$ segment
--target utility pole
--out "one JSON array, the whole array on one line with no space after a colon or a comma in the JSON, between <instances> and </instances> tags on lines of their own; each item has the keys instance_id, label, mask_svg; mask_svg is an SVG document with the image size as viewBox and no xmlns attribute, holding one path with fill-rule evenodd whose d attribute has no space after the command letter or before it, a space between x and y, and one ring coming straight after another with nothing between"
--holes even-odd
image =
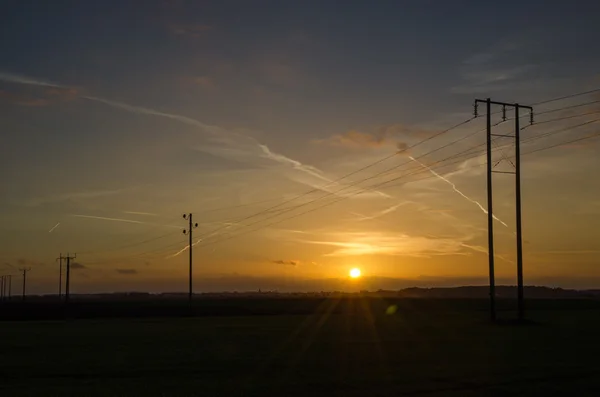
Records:
<instances>
[{"instance_id":1,"label":"utility pole","mask_svg":"<svg viewBox=\"0 0 600 397\"><path fill-rule=\"evenodd\" d=\"M4 302L5 292L5 276L3 275L4 276L0 276L0 301Z\"/></svg>"},{"instance_id":2,"label":"utility pole","mask_svg":"<svg viewBox=\"0 0 600 397\"><path fill-rule=\"evenodd\" d=\"M62 255L62 253L60 253L58 258L55 260L59 261L59 278L58 297L59 301L61 300L62 296L62 265L63 259L65 259Z\"/></svg>"},{"instance_id":3,"label":"utility pole","mask_svg":"<svg viewBox=\"0 0 600 397\"><path fill-rule=\"evenodd\" d=\"M188 298L190 307L191 309L193 294L193 282L192 284L193 276L193 271L192 250L193 246L192 239L193 229L198 227L197 223L194 224L192 218L192 213L187 214L183 214L183 218L189 221L188 229L184 229L183 233L188 235L189 240L188 244L189 254L189 294Z\"/></svg>"},{"instance_id":4,"label":"utility pole","mask_svg":"<svg viewBox=\"0 0 600 397\"><path fill-rule=\"evenodd\" d=\"M26 292L26 285L27 273L32 269L30 268L21 268L23 269L19 269L23 274L22 296L22 300L25 300Z\"/></svg>"},{"instance_id":5,"label":"utility pole","mask_svg":"<svg viewBox=\"0 0 600 397\"><path fill-rule=\"evenodd\" d=\"M490 289L490 313L492 321L496 319L495 296L494 246L493 227L493 222L494 218L492 200L493 202L492 179L492 173L515 174L516 214L517 265L518 317L519 321L524 321L524 296L523 273L522 244L521 207L521 193L520 178L521 174L520 159L520 114L519 110L522 108L529 110L530 124L533 124L533 107L521 105L517 103L509 103L492 101L488 97L486 100L476 99L474 106L476 118L478 115L477 111L479 103L485 103L487 116L486 124L487 136L486 142L487 150L487 178L488 232L488 246ZM500 171L494 171L492 161L492 136L500 138L515 138L515 153L516 159L514 172ZM515 109L515 132L514 136L510 135L492 134L491 115L491 105L497 105L502 106L502 121L506 121L506 108L511 107Z\"/></svg>"},{"instance_id":6,"label":"utility pole","mask_svg":"<svg viewBox=\"0 0 600 397\"><path fill-rule=\"evenodd\" d=\"M62 258L66 260L66 270L65 291L65 303L66 305L69 301L70 293L70 262L71 260L76 258L76 254L73 255L75 256L70 256L68 253L67 256Z\"/></svg>"},{"instance_id":7,"label":"utility pole","mask_svg":"<svg viewBox=\"0 0 600 397\"><path fill-rule=\"evenodd\" d=\"M7 300L11 301L12 291L12 275L8 275L8 298Z\"/></svg>"}]
</instances>

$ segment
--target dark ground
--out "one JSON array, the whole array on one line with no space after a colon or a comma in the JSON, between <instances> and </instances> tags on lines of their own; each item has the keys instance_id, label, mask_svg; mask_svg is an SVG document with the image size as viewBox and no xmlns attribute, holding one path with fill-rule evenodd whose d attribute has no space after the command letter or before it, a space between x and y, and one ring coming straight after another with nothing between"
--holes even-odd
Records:
<instances>
[{"instance_id":1,"label":"dark ground","mask_svg":"<svg viewBox=\"0 0 600 397\"><path fill-rule=\"evenodd\" d=\"M489 324L485 300L427 300L361 298L327 299L229 300L197 301L196 318L97 318L60 320L0 321L0 396L331 396L528 396L535 395L600 396L600 301L529 301L527 317L534 322L527 325ZM119 305L123 316L137 312L134 303L109 304L75 302L70 316L105 316ZM59 313L55 306L30 303L27 307L16 304L0 307L4 316L12 317L19 313ZM157 303L137 303L138 313L160 315L177 312L178 302ZM398 305L395 314L385 314L391 304ZM500 306L506 309L514 304L505 300ZM511 318L515 313L502 311L502 317Z\"/></svg>"}]
</instances>

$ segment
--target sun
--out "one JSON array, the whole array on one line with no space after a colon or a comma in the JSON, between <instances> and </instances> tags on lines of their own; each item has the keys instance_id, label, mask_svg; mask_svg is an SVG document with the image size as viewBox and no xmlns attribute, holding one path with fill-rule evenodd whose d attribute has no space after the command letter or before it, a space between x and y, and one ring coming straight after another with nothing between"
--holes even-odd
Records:
<instances>
[{"instance_id":1,"label":"sun","mask_svg":"<svg viewBox=\"0 0 600 397\"><path fill-rule=\"evenodd\" d=\"M361 270L358 268L352 268L349 272L349 276L352 278L359 278L361 275Z\"/></svg>"}]
</instances>

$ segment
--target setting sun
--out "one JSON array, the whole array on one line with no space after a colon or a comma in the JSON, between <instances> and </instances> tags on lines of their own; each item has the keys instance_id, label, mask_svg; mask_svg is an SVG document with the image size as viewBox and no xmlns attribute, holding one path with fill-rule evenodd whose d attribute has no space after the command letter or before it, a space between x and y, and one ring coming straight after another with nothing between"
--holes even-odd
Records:
<instances>
[{"instance_id":1,"label":"setting sun","mask_svg":"<svg viewBox=\"0 0 600 397\"><path fill-rule=\"evenodd\" d=\"M361 270L358 268L352 268L349 273L349 276L352 278L359 278L361 275Z\"/></svg>"}]
</instances>

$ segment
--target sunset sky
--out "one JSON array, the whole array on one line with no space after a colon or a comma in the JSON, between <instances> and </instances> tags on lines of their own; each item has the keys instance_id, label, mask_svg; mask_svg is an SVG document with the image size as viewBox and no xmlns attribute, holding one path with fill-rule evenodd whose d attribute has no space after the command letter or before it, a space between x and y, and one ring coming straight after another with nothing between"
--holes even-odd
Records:
<instances>
[{"instance_id":1,"label":"sunset sky","mask_svg":"<svg viewBox=\"0 0 600 397\"><path fill-rule=\"evenodd\" d=\"M318 290L486 284L488 275L485 158L485 107L479 106L480 117L471 120L475 98L534 105L536 124L522 131L522 184L525 284L600 289L600 185L598 181L600 138L576 140L599 133L600 91L549 102L545 101L600 88L599 1L558 2L406 1L351 2L317 1L3 1L0 9L0 274L17 274L17 268L29 267L29 293L57 293L59 253L78 253L72 273L73 293L112 291L184 291L187 286L188 256L182 214L191 212L199 227L194 230L194 265L196 292L230 290ZM494 183L497 276L500 284L516 283L514 176L496 173ZM494 157L497 171L513 171L514 141L500 137ZM512 119L493 127L496 134L514 133ZM348 270L356 267L362 270L362 278L350 280ZM458 127L425 142L419 143L462 122ZM501 114L494 114L493 124L501 122Z\"/></svg>"}]
</instances>

